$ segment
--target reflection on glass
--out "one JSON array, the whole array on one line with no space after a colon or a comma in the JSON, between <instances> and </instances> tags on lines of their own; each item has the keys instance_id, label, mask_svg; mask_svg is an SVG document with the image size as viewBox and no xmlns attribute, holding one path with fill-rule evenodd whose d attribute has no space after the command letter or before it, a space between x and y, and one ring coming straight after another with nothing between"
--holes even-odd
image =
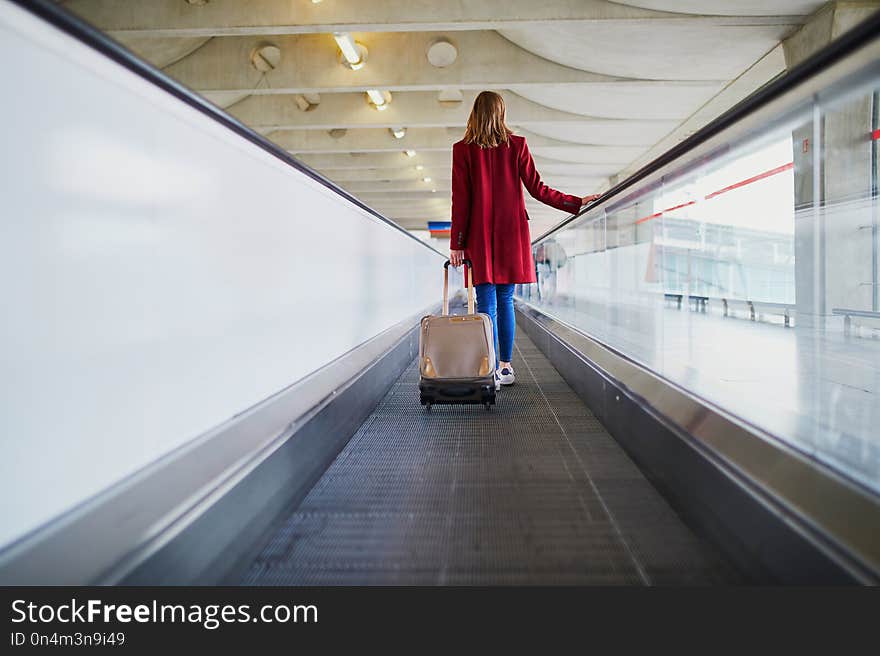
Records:
<instances>
[{"instance_id":1,"label":"reflection on glass","mask_svg":"<svg viewBox=\"0 0 880 656\"><path fill-rule=\"evenodd\" d=\"M662 218L662 227L654 242L666 293L708 298L790 304L794 303L794 237L793 166L790 138L775 140L720 164L713 170L701 171L665 187L655 201L655 210ZM655 217L649 216L641 220L650 222Z\"/></svg>"},{"instance_id":2,"label":"reflection on glass","mask_svg":"<svg viewBox=\"0 0 880 656\"><path fill-rule=\"evenodd\" d=\"M521 299L574 326L696 394L868 486L880 491L880 322L878 204L879 76L875 73L824 91L812 106L779 118L772 127L720 146L698 162L681 160L562 228L534 245L538 283L518 287Z\"/></svg>"}]
</instances>

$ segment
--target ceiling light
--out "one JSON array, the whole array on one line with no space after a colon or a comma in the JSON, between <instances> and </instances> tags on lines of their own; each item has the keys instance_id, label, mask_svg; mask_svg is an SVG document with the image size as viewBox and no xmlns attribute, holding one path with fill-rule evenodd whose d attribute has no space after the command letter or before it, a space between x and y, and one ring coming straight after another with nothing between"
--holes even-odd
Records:
<instances>
[{"instance_id":1,"label":"ceiling light","mask_svg":"<svg viewBox=\"0 0 880 656\"><path fill-rule=\"evenodd\" d=\"M430 182L431 182L432 179L429 177L424 177L422 180L427 183Z\"/></svg>"},{"instance_id":2,"label":"ceiling light","mask_svg":"<svg viewBox=\"0 0 880 656\"><path fill-rule=\"evenodd\" d=\"M426 54L429 62L433 67L443 68L451 65L457 60L457 49L447 38L439 38L429 48Z\"/></svg>"},{"instance_id":3,"label":"ceiling light","mask_svg":"<svg viewBox=\"0 0 880 656\"><path fill-rule=\"evenodd\" d=\"M416 165L415 168L418 171L420 171L424 169L424 166L420 164L421 165Z\"/></svg>"},{"instance_id":4,"label":"ceiling light","mask_svg":"<svg viewBox=\"0 0 880 656\"><path fill-rule=\"evenodd\" d=\"M402 127L396 128L390 128L391 132L396 139L400 139L404 137L406 133L406 129Z\"/></svg>"},{"instance_id":5,"label":"ceiling light","mask_svg":"<svg viewBox=\"0 0 880 656\"><path fill-rule=\"evenodd\" d=\"M385 102L384 97L380 91L373 89L366 92L372 102L377 105L384 104Z\"/></svg>"},{"instance_id":6,"label":"ceiling light","mask_svg":"<svg viewBox=\"0 0 880 656\"><path fill-rule=\"evenodd\" d=\"M437 189L433 189L432 188L431 193L436 193L437 191Z\"/></svg>"},{"instance_id":7,"label":"ceiling light","mask_svg":"<svg viewBox=\"0 0 880 656\"><path fill-rule=\"evenodd\" d=\"M360 63L361 59L360 55L357 50L355 43L351 36L347 33L334 33L334 39L348 62L353 65Z\"/></svg>"},{"instance_id":8,"label":"ceiling light","mask_svg":"<svg viewBox=\"0 0 880 656\"><path fill-rule=\"evenodd\" d=\"M321 0L311 0L312 4L318 4L323 1Z\"/></svg>"},{"instance_id":9,"label":"ceiling light","mask_svg":"<svg viewBox=\"0 0 880 656\"><path fill-rule=\"evenodd\" d=\"M317 106L318 102L311 102L316 99L313 97L310 99L311 94L295 94L293 97L294 102L301 111L309 111L313 109Z\"/></svg>"},{"instance_id":10,"label":"ceiling light","mask_svg":"<svg viewBox=\"0 0 880 656\"><path fill-rule=\"evenodd\" d=\"M391 100L391 93L386 91L380 91L375 89L371 89L366 91L369 101L374 105L376 109L381 111L386 109Z\"/></svg>"},{"instance_id":11,"label":"ceiling light","mask_svg":"<svg viewBox=\"0 0 880 656\"><path fill-rule=\"evenodd\" d=\"M266 73L276 69L280 63L282 53L279 47L273 44L265 43L254 49L251 53L251 63L259 72Z\"/></svg>"},{"instance_id":12,"label":"ceiling light","mask_svg":"<svg viewBox=\"0 0 880 656\"><path fill-rule=\"evenodd\" d=\"M367 51L363 45L354 41L350 34L337 32L333 35L347 66L353 70L361 69L365 62Z\"/></svg>"},{"instance_id":13,"label":"ceiling light","mask_svg":"<svg viewBox=\"0 0 880 656\"><path fill-rule=\"evenodd\" d=\"M463 101L463 94L459 89L451 88L442 89L438 94L438 102L449 106L458 104Z\"/></svg>"},{"instance_id":14,"label":"ceiling light","mask_svg":"<svg viewBox=\"0 0 880 656\"><path fill-rule=\"evenodd\" d=\"M406 156L411 158L415 156L416 155L416 151L412 150L405 150L404 153Z\"/></svg>"}]
</instances>

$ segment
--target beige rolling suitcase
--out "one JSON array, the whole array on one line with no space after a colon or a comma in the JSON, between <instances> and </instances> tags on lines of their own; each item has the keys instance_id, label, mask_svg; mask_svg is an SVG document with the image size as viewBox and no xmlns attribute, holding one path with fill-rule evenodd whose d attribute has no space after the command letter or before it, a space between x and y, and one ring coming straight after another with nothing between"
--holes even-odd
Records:
<instances>
[{"instance_id":1,"label":"beige rolling suitcase","mask_svg":"<svg viewBox=\"0 0 880 656\"><path fill-rule=\"evenodd\" d=\"M464 315L449 315L449 260L444 265L443 314L439 316L428 315L421 319L419 350L420 385L420 402L430 410L433 404L473 404L482 403L488 411L495 402L495 353L493 328L490 317L486 314L476 313L471 262L465 259L465 278L468 300L468 313Z\"/></svg>"}]
</instances>

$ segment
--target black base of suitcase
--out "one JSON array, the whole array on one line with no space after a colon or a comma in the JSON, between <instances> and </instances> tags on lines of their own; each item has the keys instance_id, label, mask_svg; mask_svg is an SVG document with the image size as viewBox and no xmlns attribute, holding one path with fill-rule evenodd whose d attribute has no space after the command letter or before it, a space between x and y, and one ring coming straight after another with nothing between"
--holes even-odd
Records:
<instances>
[{"instance_id":1,"label":"black base of suitcase","mask_svg":"<svg viewBox=\"0 0 880 656\"><path fill-rule=\"evenodd\" d=\"M496 395L494 381L487 384L478 384L462 382L439 383L435 381L421 381L419 385L421 403L429 411L434 404L483 404L488 411L495 403Z\"/></svg>"}]
</instances>

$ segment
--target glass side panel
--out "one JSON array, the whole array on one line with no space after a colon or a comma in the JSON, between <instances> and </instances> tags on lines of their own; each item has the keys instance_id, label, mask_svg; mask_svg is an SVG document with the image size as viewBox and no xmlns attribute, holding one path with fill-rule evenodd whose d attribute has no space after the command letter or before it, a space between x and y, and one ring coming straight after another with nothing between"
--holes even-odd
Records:
<instances>
[{"instance_id":1,"label":"glass side panel","mask_svg":"<svg viewBox=\"0 0 880 656\"><path fill-rule=\"evenodd\" d=\"M880 491L880 324L880 288L878 274L878 169L880 64L822 93L814 102L733 143L724 144L698 161L679 160L657 181L638 185L534 244L538 283L519 287L520 298L623 353L667 379L869 487Z\"/></svg>"},{"instance_id":2,"label":"glass side panel","mask_svg":"<svg viewBox=\"0 0 880 656\"><path fill-rule=\"evenodd\" d=\"M0 548L196 439L402 321L411 321L440 303L443 257L145 80L13 4L0 1L0 76L15 93L15 102L0 103L0 123L5 127L0 165L0 298Z\"/></svg>"}]
</instances>

